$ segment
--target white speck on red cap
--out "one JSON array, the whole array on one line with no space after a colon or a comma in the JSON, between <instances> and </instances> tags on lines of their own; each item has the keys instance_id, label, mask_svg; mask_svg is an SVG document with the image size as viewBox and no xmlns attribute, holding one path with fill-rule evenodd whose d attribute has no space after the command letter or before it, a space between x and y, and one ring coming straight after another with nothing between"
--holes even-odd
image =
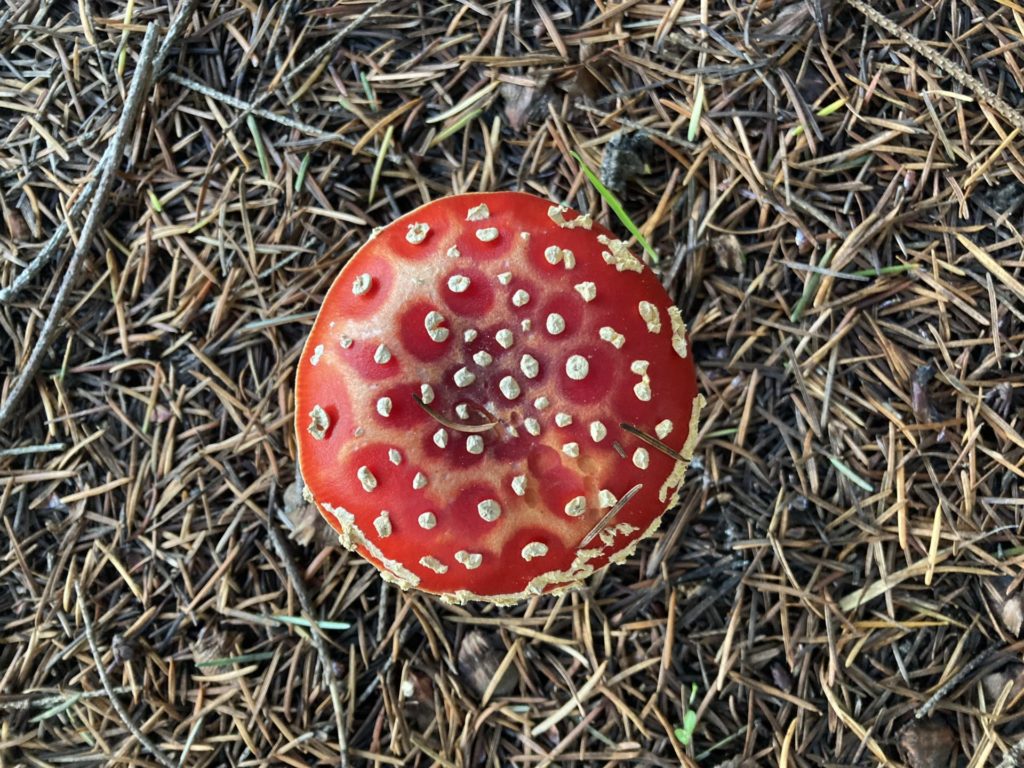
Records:
<instances>
[{"instance_id":1,"label":"white speck on red cap","mask_svg":"<svg viewBox=\"0 0 1024 768\"><path fill-rule=\"evenodd\" d=\"M317 366L324 353L325 349L323 344L319 344L314 347L314 353L310 359L310 365Z\"/></svg>"},{"instance_id":2,"label":"white speck on red cap","mask_svg":"<svg viewBox=\"0 0 1024 768\"><path fill-rule=\"evenodd\" d=\"M511 483L511 487L514 493L518 496L522 496L526 494L527 480L527 475L517 475L512 478Z\"/></svg>"},{"instance_id":3,"label":"white speck on red cap","mask_svg":"<svg viewBox=\"0 0 1024 768\"><path fill-rule=\"evenodd\" d=\"M469 277L459 274L450 276L447 282L447 286L449 290L455 293L463 293L470 287L471 281Z\"/></svg>"},{"instance_id":4,"label":"white speck on red cap","mask_svg":"<svg viewBox=\"0 0 1024 768\"><path fill-rule=\"evenodd\" d=\"M375 351L374 356L374 361L378 364L382 365L387 363L391 360L392 356L391 352L385 344L380 344Z\"/></svg>"},{"instance_id":5,"label":"white speck on red cap","mask_svg":"<svg viewBox=\"0 0 1024 768\"><path fill-rule=\"evenodd\" d=\"M580 495L575 497L566 504L564 510L566 514L572 517L577 517L582 515L586 509L586 501L584 496Z\"/></svg>"},{"instance_id":6,"label":"white speck on red cap","mask_svg":"<svg viewBox=\"0 0 1024 768\"><path fill-rule=\"evenodd\" d=\"M509 400L514 400L520 396L521 392L520 384L511 376L504 376L499 382L499 389L504 397Z\"/></svg>"},{"instance_id":7,"label":"white speck on red cap","mask_svg":"<svg viewBox=\"0 0 1024 768\"><path fill-rule=\"evenodd\" d=\"M537 419L530 417L523 420L524 427L529 434L533 436L539 436L540 432L541 432L540 425Z\"/></svg>"},{"instance_id":8,"label":"white speck on red cap","mask_svg":"<svg viewBox=\"0 0 1024 768\"><path fill-rule=\"evenodd\" d=\"M566 325L563 317L557 313L550 313L546 319L546 329L550 335L560 335L565 329Z\"/></svg>"},{"instance_id":9,"label":"white speck on red cap","mask_svg":"<svg viewBox=\"0 0 1024 768\"><path fill-rule=\"evenodd\" d=\"M544 256L548 263L552 265L556 265L566 259L572 259L574 263L574 257L572 251L561 248L556 245L551 245L545 249Z\"/></svg>"},{"instance_id":10,"label":"white speck on red cap","mask_svg":"<svg viewBox=\"0 0 1024 768\"><path fill-rule=\"evenodd\" d=\"M539 374L539 363L531 354L524 354L520 361L520 367L524 375L525 376L530 379L536 378Z\"/></svg>"},{"instance_id":11,"label":"white speck on red cap","mask_svg":"<svg viewBox=\"0 0 1024 768\"><path fill-rule=\"evenodd\" d=\"M392 410L392 401L390 397L380 397L376 403L376 409L379 414L384 417L388 417Z\"/></svg>"},{"instance_id":12,"label":"white speck on red cap","mask_svg":"<svg viewBox=\"0 0 1024 768\"><path fill-rule=\"evenodd\" d=\"M370 289L373 281L371 275L365 273L357 275L353 282L352 289L352 293L357 296L365 295Z\"/></svg>"},{"instance_id":13,"label":"white speck on red cap","mask_svg":"<svg viewBox=\"0 0 1024 768\"><path fill-rule=\"evenodd\" d=\"M460 367L453 375L454 383L460 388L464 388L469 386L475 382L476 376L465 367Z\"/></svg>"},{"instance_id":14,"label":"white speck on red cap","mask_svg":"<svg viewBox=\"0 0 1024 768\"><path fill-rule=\"evenodd\" d=\"M617 501L616 496L610 491L606 489L601 489L598 494L598 502L599 508L610 508L614 506Z\"/></svg>"},{"instance_id":15,"label":"white speck on red cap","mask_svg":"<svg viewBox=\"0 0 1024 768\"><path fill-rule=\"evenodd\" d=\"M487 352L483 350L480 350L473 354L473 359L476 364L482 367L488 367L493 361L493 357Z\"/></svg>"},{"instance_id":16,"label":"white speck on red cap","mask_svg":"<svg viewBox=\"0 0 1024 768\"><path fill-rule=\"evenodd\" d=\"M431 310L425 315L424 324L429 337L434 341L440 343L446 341L449 335L449 330L441 326L445 321L444 316L439 312L435 310Z\"/></svg>"},{"instance_id":17,"label":"white speck on red cap","mask_svg":"<svg viewBox=\"0 0 1024 768\"><path fill-rule=\"evenodd\" d=\"M563 428L567 427L573 423L573 419L571 415L565 412L558 412L555 417L555 422L557 426Z\"/></svg>"},{"instance_id":18,"label":"white speck on red cap","mask_svg":"<svg viewBox=\"0 0 1024 768\"><path fill-rule=\"evenodd\" d=\"M430 230L429 224L424 223L413 223L408 226L408 230L406 234L406 240L411 244L419 244L423 242Z\"/></svg>"},{"instance_id":19,"label":"white speck on red cap","mask_svg":"<svg viewBox=\"0 0 1024 768\"><path fill-rule=\"evenodd\" d=\"M433 434L433 442L440 448L445 448L448 443L448 435L446 429L440 428Z\"/></svg>"},{"instance_id":20,"label":"white speck on red cap","mask_svg":"<svg viewBox=\"0 0 1024 768\"><path fill-rule=\"evenodd\" d=\"M565 366L566 373L569 378L575 381L581 381L586 378L589 372L589 363L586 358L578 354L573 354L567 360Z\"/></svg>"},{"instance_id":21,"label":"white speck on red cap","mask_svg":"<svg viewBox=\"0 0 1024 768\"><path fill-rule=\"evenodd\" d=\"M574 288L588 304L596 298L596 284L590 281L586 281L576 284Z\"/></svg>"},{"instance_id":22,"label":"white speck on red cap","mask_svg":"<svg viewBox=\"0 0 1024 768\"><path fill-rule=\"evenodd\" d=\"M442 563L436 558L432 556L427 556L420 558L419 563L423 566L439 574L447 573L448 567Z\"/></svg>"},{"instance_id":23,"label":"white speck on red cap","mask_svg":"<svg viewBox=\"0 0 1024 768\"><path fill-rule=\"evenodd\" d=\"M378 483L376 478L366 465L357 468L357 477L365 492L371 492L377 487Z\"/></svg>"},{"instance_id":24,"label":"white speck on red cap","mask_svg":"<svg viewBox=\"0 0 1024 768\"><path fill-rule=\"evenodd\" d=\"M419 515L417 520L420 527L426 530L433 529L437 523L436 517L433 512L428 511Z\"/></svg>"},{"instance_id":25,"label":"white speck on red cap","mask_svg":"<svg viewBox=\"0 0 1024 768\"><path fill-rule=\"evenodd\" d=\"M323 440L330 425L330 420L325 410L319 405L314 405L309 413L310 423L307 428L312 437L317 440Z\"/></svg>"},{"instance_id":26,"label":"white speck on red cap","mask_svg":"<svg viewBox=\"0 0 1024 768\"><path fill-rule=\"evenodd\" d=\"M508 349L514 344L514 337L511 331L506 328L498 330L495 335L496 340L504 349Z\"/></svg>"},{"instance_id":27,"label":"white speck on red cap","mask_svg":"<svg viewBox=\"0 0 1024 768\"><path fill-rule=\"evenodd\" d=\"M563 453L572 458L577 458L579 455L579 446L577 442L570 442L563 444L562 449Z\"/></svg>"},{"instance_id":28,"label":"white speck on red cap","mask_svg":"<svg viewBox=\"0 0 1024 768\"><path fill-rule=\"evenodd\" d=\"M417 472L414 477L412 482L412 486L414 490L420 490L428 485L428 480L426 476L421 472Z\"/></svg>"},{"instance_id":29,"label":"white speck on red cap","mask_svg":"<svg viewBox=\"0 0 1024 768\"><path fill-rule=\"evenodd\" d=\"M498 502L493 499L485 499L477 504L478 512L481 518L488 522L495 522L500 516L502 511Z\"/></svg>"},{"instance_id":30,"label":"white speck on red cap","mask_svg":"<svg viewBox=\"0 0 1024 768\"><path fill-rule=\"evenodd\" d=\"M590 435L593 441L597 443L601 442L607 436L607 430L604 424L599 421L592 421L589 426Z\"/></svg>"},{"instance_id":31,"label":"white speck on red cap","mask_svg":"<svg viewBox=\"0 0 1024 768\"><path fill-rule=\"evenodd\" d=\"M538 410L544 410L550 406L550 399L546 396L540 396L534 400L533 406Z\"/></svg>"},{"instance_id":32,"label":"white speck on red cap","mask_svg":"<svg viewBox=\"0 0 1024 768\"><path fill-rule=\"evenodd\" d=\"M491 242L497 239L499 233L496 227L489 227L476 230L475 236L482 242Z\"/></svg>"},{"instance_id":33,"label":"white speck on red cap","mask_svg":"<svg viewBox=\"0 0 1024 768\"><path fill-rule=\"evenodd\" d=\"M466 220L475 222L487 219L490 215L489 209L486 204L480 204L470 208L467 213Z\"/></svg>"},{"instance_id":34,"label":"white speck on red cap","mask_svg":"<svg viewBox=\"0 0 1024 768\"><path fill-rule=\"evenodd\" d=\"M529 561L537 557L542 557L546 555L549 550L546 544L539 542L530 542L523 547L521 554L524 560Z\"/></svg>"},{"instance_id":35,"label":"white speck on red cap","mask_svg":"<svg viewBox=\"0 0 1024 768\"><path fill-rule=\"evenodd\" d=\"M672 329L672 345L674 350L680 358L685 359L687 356L687 344L685 336L686 329L679 308L675 306L670 306L668 312Z\"/></svg>"},{"instance_id":36,"label":"white speck on red cap","mask_svg":"<svg viewBox=\"0 0 1024 768\"><path fill-rule=\"evenodd\" d=\"M645 470L649 467L650 459L649 451L642 447L638 447L634 452L632 459L633 464L640 469Z\"/></svg>"},{"instance_id":37,"label":"white speck on red cap","mask_svg":"<svg viewBox=\"0 0 1024 768\"><path fill-rule=\"evenodd\" d=\"M484 449L484 444L483 439L480 435L472 434L467 437L466 446L467 451L471 454L478 455L482 453Z\"/></svg>"},{"instance_id":38,"label":"white speck on red cap","mask_svg":"<svg viewBox=\"0 0 1024 768\"><path fill-rule=\"evenodd\" d=\"M424 404L430 404L434 399L434 393L430 384L422 383L420 389L420 397Z\"/></svg>"},{"instance_id":39,"label":"white speck on red cap","mask_svg":"<svg viewBox=\"0 0 1024 768\"><path fill-rule=\"evenodd\" d=\"M391 535L392 531L392 526L389 517L389 512L386 510L382 510L373 522L373 524L378 534L381 538L385 538Z\"/></svg>"},{"instance_id":40,"label":"white speck on red cap","mask_svg":"<svg viewBox=\"0 0 1024 768\"><path fill-rule=\"evenodd\" d=\"M460 550L455 553L455 560L463 565L468 570L472 570L478 568L482 562L482 555L479 553L470 553L464 550Z\"/></svg>"},{"instance_id":41,"label":"white speck on red cap","mask_svg":"<svg viewBox=\"0 0 1024 768\"><path fill-rule=\"evenodd\" d=\"M659 439L663 439L669 435L673 430L674 426L672 421L668 419L664 419L655 426L655 434Z\"/></svg>"},{"instance_id":42,"label":"white speck on red cap","mask_svg":"<svg viewBox=\"0 0 1024 768\"><path fill-rule=\"evenodd\" d=\"M389 459L392 464L396 466L400 465L402 461L402 455L398 449L394 448L389 448L388 453Z\"/></svg>"},{"instance_id":43,"label":"white speck on red cap","mask_svg":"<svg viewBox=\"0 0 1024 768\"><path fill-rule=\"evenodd\" d=\"M611 344L617 349L621 349L625 342L625 337L623 334L616 332L611 326L604 326L599 329L599 336L602 340Z\"/></svg>"},{"instance_id":44,"label":"white speck on red cap","mask_svg":"<svg viewBox=\"0 0 1024 768\"><path fill-rule=\"evenodd\" d=\"M530 296L528 292L522 289L517 289L512 297L512 304L517 307L522 307L529 303L530 299Z\"/></svg>"},{"instance_id":45,"label":"white speck on red cap","mask_svg":"<svg viewBox=\"0 0 1024 768\"><path fill-rule=\"evenodd\" d=\"M640 301L638 305L639 314L644 321L649 332L654 333L659 333L661 329L661 323L659 311L656 305L646 301Z\"/></svg>"}]
</instances>

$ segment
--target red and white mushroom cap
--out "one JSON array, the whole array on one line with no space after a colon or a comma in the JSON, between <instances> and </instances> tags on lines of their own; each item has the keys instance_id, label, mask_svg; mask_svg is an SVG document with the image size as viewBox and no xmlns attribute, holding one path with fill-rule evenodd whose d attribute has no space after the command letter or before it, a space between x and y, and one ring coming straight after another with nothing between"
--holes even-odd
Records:
<instances>
[{"instance_id":1,"label":"red and white mushroom cap","mask_svg":"<svg viewBox=\"0 0 1024 768\"><path fill-rule=\"evenodd\" d=\"M347 263L325 298L297 368L296 413L300 468L310 495L343 542L378 567L386 579L457 601L477 599L506 603L575 585L602 566L629 558L639 541L655 531L665 510L672 506L696 437L701 398L680 313L654 275L612 234L586 217L528 194L504 192L458 195L428 203L377 232Z\"/></svg>"}]
</instances>

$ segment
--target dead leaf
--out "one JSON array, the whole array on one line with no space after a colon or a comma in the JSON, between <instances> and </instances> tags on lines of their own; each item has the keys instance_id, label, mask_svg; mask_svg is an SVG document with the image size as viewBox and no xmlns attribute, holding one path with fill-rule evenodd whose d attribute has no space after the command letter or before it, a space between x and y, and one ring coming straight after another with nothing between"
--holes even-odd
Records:
<instances>
[{"instance_id":1,"label":"dead leaf","mask_svg":"<svg viewBox=\"0 0 1024 768\"><path fill-rule=\"evenodd\" d=\"M1012 585L1012 580L1008 577L985 580L985 587L991 602L994 612L1000 619L1005 629L1014 637L1021 638L1021 631L1024 626L1024 592L1018 591L1011 595L1007 595L1006 590Z\"/></svg>"},{"instance_id":2,"label":"dead leaf","mask_svg":"<svg viewBox=\"0 0 1024 768\"><path fill-rule=\"evenodd\" d=\"M745 265L745 255L738 237L732 234L728 234L714 237L711 242L712 249L719 267L725 270L729 270L735 273L742 273Z\"/></svg>"},{"instance_id":3,"label":"dead leaf","mask_svg":"<svg viewBox=\"0 0 1024 768\"><path fill-rule=\"evenodd\" d=\"M910 768L948 768L955 764L957 753L957 743L954 733L942 719L933 718L913 722L901 732L899 739L899 748Z\"/></svg>"},{"instance_id":4,"label":"dead leaf","mask_svg":"<svg viewBox=\"0 0 1024 768\"><path fill-rule=\"evenodd\" d=\"M548 77L544 76L534 81L535 85L528 85L506 82L501 85L499 92L504 101L504 114L512 130L518 132L532 119L537 117L545 112L545 105L549 97Z\"/></svg>"},{"instance_id":5,"label":"dead leaf","mask_svg":"<svg viewBox=\"0 0 1024 768\"><path fill-rule=\"evenodd\" d=\"M459 648L457 664L461 678L477 697L481 698L495 676L505 653L489 635L480 630L474 629L465 635ZM518 684L518 674L515 667L510 665L495 688L494 696L503 696L512 692Z\"/></svg>"},{"instance_id":6,"label":"dead leaf","mask_svg":"<svg viewBox=\"0 0 1024 768\"><path fill-rule=\"evenodd\" d=\"M1006 686L1010 684L1010 690L1008 701L1012 702L1024 692L1024 664L1016 663L1011 663L1001 669L986 675L982 680L982 686L987 701L991 703L998 700Z\"/></svg>"},{"instance_id":7,"label":"dead leaf","mask_svg":"<svg viewBox=\"0 0 1024 768\"><path fill-rule=\"evenodd\" d=\"M304 485L301 476L297 476L296 480L285 489L283 496L283 517L288 529L289 538L302 546L314 545L320 548L337 545L336 535L320 514L316 506L305 499L303 492Z\"/></svg>"},{"instance_id":8,"label":"dead leaf","mask_svg":"<svg viewBox=\"0 0 1024 768\"><path fill-rule=\"evenodd\" d=\"M645 133L638 131L632 132L619 131L612 136L605 146L599 173L602 183L620 198L624 197L627 184L634 178L650 171L646 158L651 152L651 141Z\"/></svg>"}]
</instances>

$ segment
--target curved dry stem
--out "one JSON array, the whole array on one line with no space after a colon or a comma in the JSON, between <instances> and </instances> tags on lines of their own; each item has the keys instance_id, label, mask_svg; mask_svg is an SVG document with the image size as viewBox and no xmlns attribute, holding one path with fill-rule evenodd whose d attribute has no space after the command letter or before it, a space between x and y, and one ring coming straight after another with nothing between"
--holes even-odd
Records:
<instances>
[{"instance_id":1,"label":"curved dry stem","mask_svg":"<svg viewBox=\"0 0 1024 768\"><path fill-rule=\"evenodd\" d=\"M488 422L481 424L469 425L456 422L444 416L428 405L417 395L413 393L412 397L422 409L436 421L443 426L452 430L465 433L480 433L485 432L497 426L498 421ZM473 406L482 411L484 409Z\"/></svg>"}]
</instances>

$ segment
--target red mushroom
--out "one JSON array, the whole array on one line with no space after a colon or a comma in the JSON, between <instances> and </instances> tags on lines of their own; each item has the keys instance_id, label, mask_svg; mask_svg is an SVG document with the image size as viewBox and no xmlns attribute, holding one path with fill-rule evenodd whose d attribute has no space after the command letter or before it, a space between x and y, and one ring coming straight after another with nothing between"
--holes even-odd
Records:
<instances>
[{"instance_id":1,"label":"red mushroom","mask_svg":"<svg viewBox=\"0 0 1024 768\"><path fill-rule=\"evenodd\" d=\"M587 217L522 192L457 195L426 204L378 231L348 262L325 297L297 369L296 414L300 469L311 497L345 544L378 567L386 579L457 601L480 599L504 603L573 586L604 565L627 559L673 504L695 441L701 404L681 315L654 275L613 235Z\"/></svg>"}]
</instances>

